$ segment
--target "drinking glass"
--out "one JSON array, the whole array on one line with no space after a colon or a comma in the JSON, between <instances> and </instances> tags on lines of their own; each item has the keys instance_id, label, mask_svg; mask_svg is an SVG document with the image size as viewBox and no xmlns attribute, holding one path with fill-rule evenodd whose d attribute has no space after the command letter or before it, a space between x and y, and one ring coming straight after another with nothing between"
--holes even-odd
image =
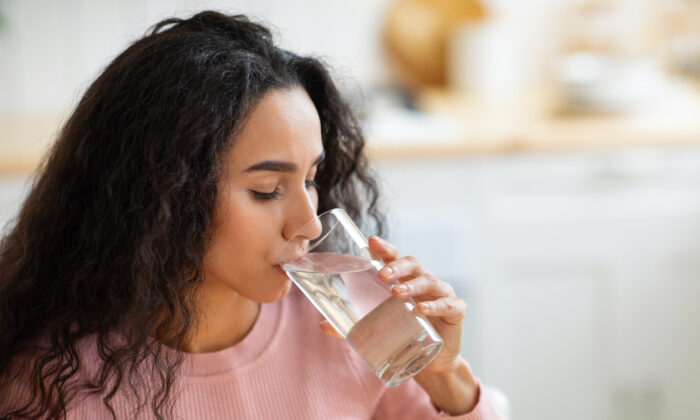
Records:
<instances>
[{"instance_id":1,"label":"drinking glass","mask_svg":"<svg viewBox=\"0 0 700 420\"><path fill-rule=\"evenodd\" d=\"M378 278L378 271L385 265L370 255L368 241L343 209L335 208L317 216L298 231L285 245L278 260L280 265L294 283L371 368L387 387L396 387L416 374L433 360L443 347L443 341L425 316L417 310L416 303L412 298L400 299L392 295L391 286L399 282L386 283Z\"/></svg>"}]
</instances>

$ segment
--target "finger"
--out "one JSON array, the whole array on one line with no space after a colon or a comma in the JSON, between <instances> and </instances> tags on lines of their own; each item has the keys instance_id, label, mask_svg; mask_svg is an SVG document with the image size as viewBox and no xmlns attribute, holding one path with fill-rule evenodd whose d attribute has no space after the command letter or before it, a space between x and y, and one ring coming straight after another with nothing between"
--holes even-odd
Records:
<instances>
[{"instance_id":1,"label":"finger","mask_svg":"<svg viewBox=\"0 0 700 420\"><path fill-rule=\"evenodd\" d=\"M344 339L344 337L331 325L329 321L325 320L324 320L320 322L320 328L322 332L330 336L340 339Z\"/></svg>"},{"instance_id":2,"label":"finger","mask_svg":"<svg viewBox=\"0 0 700 420\"><path fill-rule=\"evenodd\" d=\"M458 324L465 318L467 309L466 303L461 299L457 297L446 297L437 300L418 303L417 308L421 312L427 316L436 317L440 317L445 321L452 324Z\"/></svg>"},{"instance_id":3,"label":"finger","mask_svg":"<svg viewBox=\"0 0 700 420\"><path fill-rule=\"evenodd\" d=\"M395 260L399 258L400 254L397 248L391 244L377 236L371 236L368 241L370 252L374 258L379 259L387 263Z\"/></svg>"},{"instance_id":4,"label":"finger","mask_svg":"<svg viewBox=\"0 0 700 420\"><path fill-rule=\"evenodd\" d=\"M453 287L448 283L438 280L435 276L430 273L426 273L417 277L392 287L392 290L398 298L419 297L424 297L430 299L436 299L446 297L456 297Z\"/></svg>"},{"instance_id":5,"label":"finger","mask_svg":"<svg viewBox=\"0 0 700 420\"><path fill-rule=\"evenodd\" d=\"M389 281L397 280L398 281L407 280L416 276L424 273L425 271L422 266L417 260L417 259L411 256L400 258L388 263L379 271L379 275L382 280Z\"/></svg>"}]
</instances>

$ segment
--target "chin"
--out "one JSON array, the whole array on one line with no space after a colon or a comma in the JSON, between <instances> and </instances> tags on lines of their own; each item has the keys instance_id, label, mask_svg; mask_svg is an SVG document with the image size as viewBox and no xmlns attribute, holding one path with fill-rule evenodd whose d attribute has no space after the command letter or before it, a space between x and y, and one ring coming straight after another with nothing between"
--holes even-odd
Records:
<instances>
[{"instance_id":1,"label":"chin","mask_svg":"<svg viewBox=\"0 0 700 420\"><path fill-rule=\"evenodd\" d=\"M288 279L277 289L272 291L258 301L261 303L272 303L278 301L282 299L290 292L292 285L292 281Z\"/></svg>"},{"instance_id":2,"label":"chin","mask_svg":"<svg viewBox=\"0 0 700 420\"><path fill-rule=\"evenodd\" d=\"M290 280L288 280L282 290L281 294L279 298L280 299L284 298L290 292L292 285L292 281Z\"/></svg>"}]
</instances>

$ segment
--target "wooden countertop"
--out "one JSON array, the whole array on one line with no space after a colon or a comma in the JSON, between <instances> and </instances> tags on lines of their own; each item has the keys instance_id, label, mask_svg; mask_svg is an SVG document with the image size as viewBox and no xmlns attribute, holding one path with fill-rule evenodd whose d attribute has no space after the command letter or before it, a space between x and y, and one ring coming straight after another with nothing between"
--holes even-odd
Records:
<instances>
[{"instance_id":1,"label":"wooden countertop","mask_svg":"<svg viewBox=\"0 0 700 420\"><path fill-rule=\"evenodd\" d=\"M621 148L626 147L700 145L700 94L694 95L675 110L661 107L657 110L626 114L567 113L555 110L550 99L543 95L532 95L513 103L489 103L446 92L433 91L424 93L419 99L420 108L450 123L450 130L432 130L428 127L409 132L391 129L402 122L384 121L384 130L380 133L368 132L367 153L371 159L387 160L409 158L462 156L492 154L545 152L602 148ZM57 135L67 115L62 112L29 113L0 114L0 174L28 173L36 170L43 155Z\"/></svg>"},{"instance_id":2,"label":"wooden countertop","mask_svg":"<svg viewBox=\"0 0 700 420\"><path fill-rule=\"evenodd\" d=\"M407 142L384 135L380 138L369 138L368 153L371 157L384 159L518 153L529 152L549 152L604 148L618 148L651 146L668 147L690 145L700 145L700 93L691 93L673 107L660 107L628 113L581 112L567 111L556 106L554 95L533 95L522 98L518 103L488 103L450 93L435 91L426 93L419 99L420 107L437 115L448 116L457 122L451 133L442 133L430 141Z\"/></svg>"}]
</instances>

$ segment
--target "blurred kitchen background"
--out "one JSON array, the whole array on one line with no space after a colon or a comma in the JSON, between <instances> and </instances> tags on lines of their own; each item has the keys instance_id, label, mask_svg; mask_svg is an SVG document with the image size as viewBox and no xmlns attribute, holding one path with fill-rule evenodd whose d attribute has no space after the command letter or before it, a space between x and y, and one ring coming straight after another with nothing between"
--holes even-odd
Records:
<instances>
[{"instance_id":1,"label":"blurred kitchen background","mask_svg":"<svg viewBox=\"0 0 700 420\"><path fill-rule=\"evenodd\" d=\"M452 285L469 305L462 352L481 379L505 392L513 420L607 419L614 420L698 419L700 392L700 0L325 0L176 1L0 0L0 226L9 229L42 155L90 82L112 58L159 20L175 15L185 17L205 8L248 14L273 26L283 47L323 57L367 129L368 153L382 181L390 224L389 239Z\"/></svg>"}]
</instances>

